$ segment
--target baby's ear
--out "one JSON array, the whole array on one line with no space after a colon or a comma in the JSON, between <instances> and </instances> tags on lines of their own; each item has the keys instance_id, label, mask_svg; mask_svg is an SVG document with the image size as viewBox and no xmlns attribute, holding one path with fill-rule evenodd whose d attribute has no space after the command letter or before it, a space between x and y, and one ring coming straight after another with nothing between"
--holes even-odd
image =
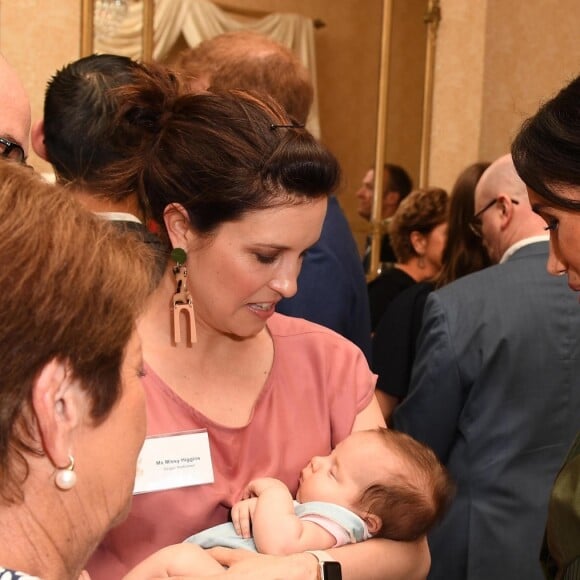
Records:
<instances>
[{"instance_id":1,"label":"baby's ear","mask_svg":"<svg viewBox=\"0 0 580 580\"><path fill-rule=\"evenodd\" d=\"M382 519L377 515L371 513L367 513L364 518L363 518L367 526L368 530L371 535L375 535L382 527Z\"/></svg>"}]
</instances>

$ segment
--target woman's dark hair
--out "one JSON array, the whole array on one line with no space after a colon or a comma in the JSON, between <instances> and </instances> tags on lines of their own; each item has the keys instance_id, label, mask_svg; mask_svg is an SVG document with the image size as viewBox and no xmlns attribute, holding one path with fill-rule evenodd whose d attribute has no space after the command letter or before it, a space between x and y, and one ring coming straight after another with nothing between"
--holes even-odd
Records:
<instances>
[{"instance_id":1,"label":"woman's dark hair","mask_svg":"<svg viewBox=\"0 0 580 580\"><path fill-rule=\"evenodd\" d=\"M148 65L137 73L135 82L119 89L116 94L123 103L119 119L128 137L126 145L133 150L130 158L112 166L109 171L111 189L133 191L147 198L152 218L162 225L164 209L171 203L181 204L188 212L192 226L198 233L210 235L222 222L238 220L251 211L326 197L338 186L339 167L335 157L302 127L293 123L276 102L266 97L238 91L191 93L176 74L164 68Z\"/></svg>"},{"instance_id":2,"label":"woman's dark hair","mask_svg":"<svg viewBox=\"0 0 580 580\"><path fill-rule=\"evenodd\" d=\"M580 199L571 199L558 195L558 189L565 185L580 186L580 75L542 106L536 114L524 122L512 145L512 155L514 164L519 175L529 188L555 206L565 209L580 211Z\"/></svg>"},{"instance_id":3,"label":"woman's dark hair","mask_svg":"<svg viewBox=\"0 0 580 580\"><path fill-rule=\"evenodd\" d=\"M412 190L413 186L412 180L406 170L402 166L390 163L384 163L384 169L387 179L383 187L383 196L388 192L399 192L399 202L406 198Z\"/></svg>"},{"instance_id":4,"label":"woman's dark hair","mask_svg":"<svg viewBox=\"0 0 580 580\"><path fill-rule=\"evenodd\" d=\"M473 216L475 204L474 200L475 188L481 176L490 164L489 162L477 162L465 168L458 177L451 192L448 211L448 222L447 238L442 257L442 269L435 281L437 289L463 276L479 270L491 264L488 254L481 241L470 229L469 223Z\"/></svg>"}]
</instances>

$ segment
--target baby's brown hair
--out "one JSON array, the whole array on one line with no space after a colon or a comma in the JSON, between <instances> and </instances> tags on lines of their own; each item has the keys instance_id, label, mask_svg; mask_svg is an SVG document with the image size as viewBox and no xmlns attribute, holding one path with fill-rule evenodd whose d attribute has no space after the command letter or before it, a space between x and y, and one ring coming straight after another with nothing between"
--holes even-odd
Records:
<instances>
[{"instance_id":1,"label":"baby's brown hair","mask_svg":"<svg viewBox=\"0 0 580 580\"><path fill-rule=\"evenodd\" d=\"M380 517L382 524L374 536L401 541L412 541L427 533L441 518L449 507L455 492L455 486L448 472L431 449L408 435L391 429L380 428L375 432L383 438L386 451L397 455L405 469L405 472L387 473L383 481L374 483L365 490L361 498L362 511Z\"/></svg>"}]
</instances>

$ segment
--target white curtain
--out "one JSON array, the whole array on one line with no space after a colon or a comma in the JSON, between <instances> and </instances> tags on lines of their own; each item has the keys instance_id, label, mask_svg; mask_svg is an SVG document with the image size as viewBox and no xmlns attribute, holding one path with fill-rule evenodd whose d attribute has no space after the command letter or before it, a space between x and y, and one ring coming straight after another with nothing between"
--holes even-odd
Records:
<instances>
[{"instance_id":1,"label":"white curtain","mask_svg":"<svg viewBox=\"0 0 580 580\"><path fill-rule=\"evenodd\" d=\"M314 101L306 127L316 136L320 137L320 130L318 110L318 98L313 20L296 14L284 13L274 13L262 18L241 22L208 0L155 0L154 33L154 59L158 61L165 59L181 33L190 47L194 47L202 41L225 32L239 30L252 30L268 36L293 50L310 72L314 86ZM95 52L121 54L136 59L141 58L142 22L143 7L141 1L129 2L128 13L113 35L105 35L96 30L95 35Z\"/></svg>"}]
</instances>

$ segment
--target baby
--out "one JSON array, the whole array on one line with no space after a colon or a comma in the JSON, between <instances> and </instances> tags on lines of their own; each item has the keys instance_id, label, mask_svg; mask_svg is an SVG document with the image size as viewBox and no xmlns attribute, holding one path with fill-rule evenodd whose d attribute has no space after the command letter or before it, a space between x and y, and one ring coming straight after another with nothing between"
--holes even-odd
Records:
<instances>
[{"instance_id":1,"label":"baby","mask_svg":"<svg viewBox=\"0 0 580 580\"><path fill-rule=\"evenodd\" d=\"M295 502L285 484L273 478L261 478L251 481L243 494L247 497L232 507L232 523L221 524L190 537L185 541L206 548L218 546L256 550L264 554L282 555L311 550L322 550L375 537L404 541L414 540L427 533L443 514L453 498L454 486L447 472L430 449L403 433L383 428L352 433L326 457L314 457L301 472ZM208 575L224 569L206 551L191 549L187 574ZM176 553L180 547L169 547ZM176 573L174 559L172 574Z\"/></svg>"}]
</instances>

